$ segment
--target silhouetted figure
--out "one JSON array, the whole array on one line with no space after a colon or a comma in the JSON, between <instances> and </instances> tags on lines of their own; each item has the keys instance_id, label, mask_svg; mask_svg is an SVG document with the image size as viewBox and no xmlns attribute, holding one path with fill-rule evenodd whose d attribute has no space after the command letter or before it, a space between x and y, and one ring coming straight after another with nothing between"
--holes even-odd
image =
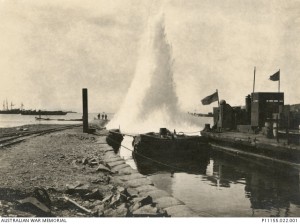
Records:
<instances>
[{"instance_id":1,"label":"silhouetted figure","mask_svg":"<svg viewBox=\"0 0 300 224\"><path fill-rule=\"evenodd\" d=\"M102 114L102 120L104 120L104 114Z\"/></svg>"},{"instance_id":2,"label":"silhouetted figure","mask_svg":"<svg viewBox=\"0 0 300 224\"><path fill-rule=\"evenodd\" d=\"M172 171L171 172L171 177L173 178L174 177L174 173L176 172Z\"/></svg>"},{"instance_id":3,"label":"silhouetted figure","mask_svg":"<svg viewBox=\"0 0 300 224\"><path fill-rule=\"evenodd\" d=\"M105 120L107 120L107 114L105 114Z\"/></svg>"},{"instance_id":4,"label":"silhouetted figure","mask_svg":"<svg viewBox=\"0 0 300 224\"><path fill-rule=\"evenodd\" d=\"M100 112L97 116L100 121Z\"/></svg>"}]
</instances>

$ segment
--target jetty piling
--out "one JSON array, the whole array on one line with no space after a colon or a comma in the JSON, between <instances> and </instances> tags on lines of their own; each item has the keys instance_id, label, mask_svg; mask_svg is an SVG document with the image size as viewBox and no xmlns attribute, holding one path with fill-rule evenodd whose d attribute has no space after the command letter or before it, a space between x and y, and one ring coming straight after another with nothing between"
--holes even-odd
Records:
<instances>
[{"instance_id":1,"label":"jetty piling","mask_svg":"<svg viewBox=\"0 0 300 224\"><path fill-rule=\"evenodd\" d=\"M83 131L84 133L88 133L89 132L88 119L88 92L87 88L83 88L82 90L82 94L83 110Z\"/></svg>"}]
</instances>

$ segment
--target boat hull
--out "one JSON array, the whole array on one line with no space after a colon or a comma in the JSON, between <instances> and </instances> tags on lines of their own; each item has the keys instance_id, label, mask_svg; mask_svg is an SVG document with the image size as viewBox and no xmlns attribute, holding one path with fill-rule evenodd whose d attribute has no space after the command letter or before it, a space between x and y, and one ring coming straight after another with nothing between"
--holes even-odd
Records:
<instances>
[{"instance_id":1,"label":"boat hull","mask_svg":"<svg viewBox=\"0 0 300 224\"><path fill-rule=\"evenodd\" d=\"M0 114L19 114L22 112L18 109L14 109L10 110L0 110Z\"/></svg>"},{"instance_id":2,"label":"boat hull","mask_svg":"<svg viewBox=\"0 0 300 224\"><path fill-rule=\"evenodd\" d=\"M60 111L34 111L28 110L30 111L23 111L22 110L21 115L66 115L67 113L68 112Z\"/></svg>"},{"instance_id":3,"label":"boat hull","mask_svg":"<svg viewBox=\"0 0 300 224\"><path fill-rule=\"evenodd\" d=\"M135 153L140 154L150 157L159 155L160 156L172 156L176 157L181 156L189 156L189 158L191 154L197 154L202 151L203 147L208 147L208 143L204 137L200 136L170 136L163 138L157 135L142 134L135 137L134 136L133 145Z\"/></svg>"},{"instance_id":4,"label":"boat hull","mask_svg":"<svg viewBox=\"0 0 300 224\"><path fill-rule=\"evenodd\" d=\"M288 145L281 142L277 143L275 140L271 141L264 136L257 134L248 134L237 132L225 132L219 133L207 131L202 131L201 133L203 137L205 137L215 149L226 151L237 154L247 156L269 160L272 162L280 160L280 161L285 162L299 164L300 162L300 150L298 146L294 145Z\"/></svg>"},{"instance_id":5,"label":"boat hull","mask_svg":"<svg viewBox=\"0 0 300 224\"><path fill-rule=\"evenodd\" d=\"M47 118L35 117L36 120L40 120L51 121L82 121L82 119L53 119Z\"/></svg>"},{"instance_id":6,"label":"boat hull","mask_svg":"<svg viewBox=\"0 0 300 224\"><path fill-rule=\"evenodd\" d=\"M111 129L113 130L109 130L108 136L106 138L107 144L111 146L115 151L118 151L121 145L122 139L123 141L123 136L118 129Z\"/></svg>"}]
</instances>

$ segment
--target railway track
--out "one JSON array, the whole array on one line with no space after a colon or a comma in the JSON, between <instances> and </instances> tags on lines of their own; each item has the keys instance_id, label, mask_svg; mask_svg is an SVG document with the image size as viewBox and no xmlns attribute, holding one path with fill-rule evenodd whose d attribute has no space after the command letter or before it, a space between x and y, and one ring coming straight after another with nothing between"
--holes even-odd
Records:
<instances>
[{"instance_id":1,"label":"railway track","mask_svg":"<svg viewBox=\"0 0 300 224\"><path fill-rule=\"evenodd\" d=\"M47 128L42 130L32 131L28 131L20 133L17 136L16 133L6 134L0 137L0 149L3 148L22 142L30 138L31 138L43 135L54 132L61 131L72 128L82 126L82 124L77 124L73 125L64 125L59 127L53 128Z\"/></svg>"}]
</instances>

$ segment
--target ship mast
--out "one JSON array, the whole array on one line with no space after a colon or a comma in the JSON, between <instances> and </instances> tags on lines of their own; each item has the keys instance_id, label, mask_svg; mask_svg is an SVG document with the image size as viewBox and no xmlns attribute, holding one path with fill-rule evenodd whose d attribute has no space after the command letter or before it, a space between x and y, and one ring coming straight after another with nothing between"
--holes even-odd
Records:
<instances>
[{"instance_id":1,"label":"ship mast","mask_svg":"<svg viewBox=\"0 0 300 224\"><path fill-rule=\"evenodd\" d=\"M6 110L8 110L8 102L6 98Z\"/></svg>"},{"instance_id":2,"label":"ship mast","mask_svg":"<svg viewBox=\"0 0 300 224\"><path fill-rule=\"evenodd\" d=\"M11 101L11 110L12 110L14 105L13 104Z\"/></svg>"}]
</instances>

